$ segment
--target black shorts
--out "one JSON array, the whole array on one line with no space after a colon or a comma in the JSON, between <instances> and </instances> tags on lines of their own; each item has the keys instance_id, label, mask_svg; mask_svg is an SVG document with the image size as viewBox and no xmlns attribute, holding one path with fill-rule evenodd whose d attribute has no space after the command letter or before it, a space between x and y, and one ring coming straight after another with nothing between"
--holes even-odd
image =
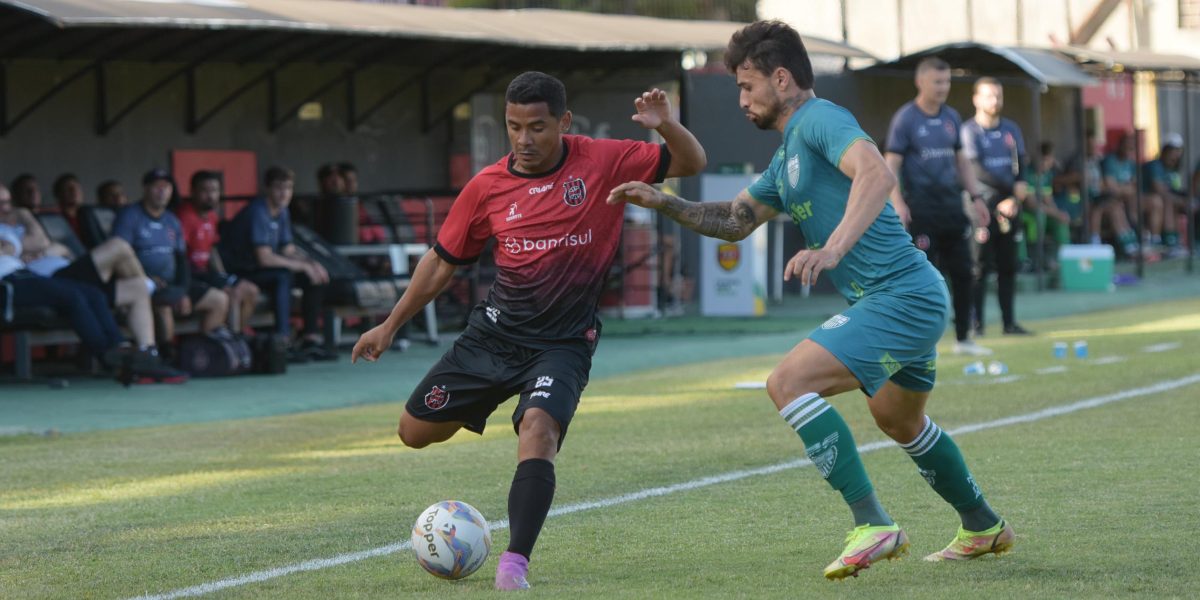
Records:
<instances>
[{"instance_id":1,"label":"black shorts","mask_svg":"<svg viewBox=\"0 0 1200 600\"><path fill-rule=\"evenodd\" d=\"M115 277L106 282L103 279L90 253L78 258L65 267L53 273L53 277L69 279L98 287L103 291L110 307L115 306Z\"/></svg>"},{"instance_id":2,"label":"black shorts","mask_svg":"<svg viewBox=\"0 0 1200 600\"><path fill-rule=\"evenodd\" d=\"M514 430L519 432L519 425L526 410L532 407L540 408L552 416L560 427L560 448L577 407L581 394L588 382L593 348L584 343L567 343L548 349L536 349L510 342L468 326L452 347L430 370L412 393L406 405L407 412L420 420L435 422L462 422L467 430L482 434L489 415L512 396L519 395L519 400L512 416Z\"/></svg>"}]
</instances>

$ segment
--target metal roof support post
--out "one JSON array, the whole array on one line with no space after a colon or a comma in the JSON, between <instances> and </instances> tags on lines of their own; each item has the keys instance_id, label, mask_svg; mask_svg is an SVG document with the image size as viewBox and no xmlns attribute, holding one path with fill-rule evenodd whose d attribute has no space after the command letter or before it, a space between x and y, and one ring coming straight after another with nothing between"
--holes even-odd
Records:
<instances>
[{"instance_id":1,"label":"metal roof support post","mask_svg":"<svg viewBox=\"0 0 1200 600\"><path fill-rule=\"evenodd\" d=\"M1040 148L1042 138L1041 105L1042 84L1034 79L1030 85L1032 108L1032 130L1033 136L1027 149L1027 156L1034 156L1033 163L1036 184L1032 186L1034 195L1036 231L1038 237L1035 262L1036 286L1037 291L1042 292L1045 287L1044 275L1045 253L1045 221L1046 217L1043 204L1042 181L1043 172L1041 167ZM1037 149L1029 153L1028 148Z\"/></svg>"},{"instance_id":2,"label":"metal roof support post","mask_svg":"<svg viewBox=\"0 0 1200 600\"><path fill-rule=\"evenodd\" d=\"M1134 139L1135 143L1134 156L1134 175L1133 179L1135 198L1134 230L1137 246L1136 271L1139 279L1144 278L1144 262L1145 246L1143 242L1142 230L1145 224L1145 220L1143 212L1143 202L1141 168L1142 157L1142 131L1137 127L1136 116L1137 101L1136 74L1130 74L1131 90L1131 107Z\"/></svg>"},{"instance_id":3,"label":"metal roof support post","mask_svg":"<svg viewBox=\"0 0 1200 600\"><path fill-rule=\"evenodd\" d=\"M95 66L95 82L96 86L95 115L96 123L95 121L96 134L104 136L104 127L107 117L107 110L106 81L104 63L98 61Z\"/></svg>"},{"instance_id":4,"label":"metal roof support post","mask_svg":"<svg viewBox=\"0 0 1200 600\"><path fill-rule=\"evenodd\" d=\"M352 69L347 73L346 84L346 116L347 130L352 132L355 128L355 115L357 110L356 101L356 70Z\"/></svg>"},{"instance_id":5,"label":"metal roof support post","mask_svg":"<svg viewBox=\"0 0 1200 600\"><path fill-rule=\"evenodd\" d=\"M424 82L426 78L437 66L432 66L427 68L421 73L402 82L395 87L381 95L379 99L373 104L365 109L361 114L355 114L355 111L351 111L350 120L350 130L355 129L377 112L390 101L395 98L415 84ZM425 94L422 88L422 94Z\"/></svg>"},{"instance_id":6,"label":"metal roof support post","mask_svg":"<svg viewBox=\"0 0 1200 600\"><path fill-rule=\"evenodd\" d=\"M267 79L268 94L267 105L267 117L268 129L273 131L272 124L276 122L277 112L276 106L278 93L277 90L277 83L276 70L272 69L269 73Z\"/></svg>"},{"instance_id":7,"label":"metal roof support post","mask_svg":"<svg viewBox=\"0 0 1200 600\"><path fill-rule=\"evenodd\" d=\"M0 136L7 134L7 96L8 88L7 69L4 63L0 60Z\"/></svg>"},{"instance_id":8,"label":"metal roof support post","mask_svg":"<svg viewBox=\"0 0 1200 600\"><path fill-rule=\"evenodd\" d=\"M1082 228L1084 241L1089 244L1092 236L1091 225L1092 200L1087 179L1088 163L1088 153L1090 146L1095 144L1092 137L1088 135L1087 126L1083 103L1083 89L1077 87L1074 98L1074 104L1080 145L1078 150L1079 154L1079 172L1081 177L1079 187L1080 199L1082 206Z\"/></svg>"},{"instance_id":9,"label":"metal roof support post","mask_svg":"<svg viewBox=\"0 0 1200 600\"><path fill-rule=\"evenodd\" d=\"M190 134L195 132L197 119L196 78L195 68L189 68L186 73L185 84L186 88L185 93L185 130Z\"/></svg>"},{"instance_id":10,"label":"metal roof support post","mask_svg":"<svg viewBox=\"0 0 1200 600\"><path fill-rule=\"evenodd\" d=\"M290 120L296 117L300 108L306 103L314 100L327 92L349 77L357 68L353 67L336 76L306 96L294 105L290 107L269 124L269 131L273 133Z\"/></svg>"},{"instance_id":11,"label":"metal roof support post","mask_svg":"<svg viewBox=\"0 0 1200 600\"><path fill-rule=\"evenodd\" d=\"M1197 193L1195 186L1195 173L1191 172L1192 158L1195 154L1191 145L1192 121L1192 114L1191 81L1195 75L1186 73L1183 81L1184 91L1184 126L1185 138L1181 165L1186 183L1187 194L1185 203L1187 220L1187 231L1185 237L1188 254L1186 260L1186 272L1190 273L1194 272L1194 258L1196 253L1195 240L1195 210L1194 203Z\"/></svg>"}]
</instances>

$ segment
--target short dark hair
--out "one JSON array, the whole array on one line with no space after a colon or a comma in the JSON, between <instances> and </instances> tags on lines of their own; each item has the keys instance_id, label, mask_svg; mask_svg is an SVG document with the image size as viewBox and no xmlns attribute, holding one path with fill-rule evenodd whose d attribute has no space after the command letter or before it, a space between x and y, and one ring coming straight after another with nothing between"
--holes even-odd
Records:
<instances>
[{"instance_id":1,"label":"short dark hair","mask_svg":"<svg viewBox=\"0 0 1200 600\"><path fill-rule=\"evenodd\" d=\"M927 70L944 71L950 70L950 64L938 56L931 56L921 59L918 63L916 69L916 73L919 74Z\"/></svg>"},{"instance_id":2,"label":"short dark hair","mask_svg":"<svg viewBox=\"0 0 1200 600\"><path fill-rule=\"evenodd\" d=\"M780 67L789 71L800 88L812 90L814 79L813 71L810 59L800 36L796 30L779 20L766 20L752 23L733 34L726 49L724 61L729 72L736 75L737 69L747 61L757 70L768 75Z\"/></svg>"},{"instance_id":3,"label":"short dark hair","mask_svg":"<svg viewBox=\"0 0 1200 600\"><path fill-rule=\"evenodd\" d=\"M995 78L990 76L984 76L976 80L973 87L973 93L978 93L980 87L984 85L992 85L1002 90L1003 88L1002 84Z\"/></svg>"},{"instance_id":4,"label":"short dark hair","mask_svg":"<svg viewBox=\"0 0 1200 600\"><path fill-rule=\"evenodd\" d=\"M9 190L16 194L18 189L29 183L36 183L36 179L31 173L22 173L12 180Z\"/></svg>"},{"instance_id":5,"label":"short dark hair","mask_svg":"<svg viewBox=\"0 0 1200 600\"><path fill-rule=\"evenodd\" d=\"M1049 156L1053 154L1055 147L1054 141L1047 140L1040 143L1040 152L1043 157Z\"/></svg>"},{"instance_id":6,"label":"short dark hair","mask_svg":"<svg viewBox=\"0 0 1200 600\"><path fill-rule=\"evenodd\" d=\"M122 186L119 181L109 179L111 180L106 180L99 184L96 190L97 198L101 198L105 196L106 193L110 188Z\"/></svg>"},{"instance_id":7,"label":"short dark hair","mask_svg":"<svg viewBox=\"0 0 1200 600\"><path fill-rule=\"evenodd\" d=\"M219 172L208 170L199 170L193 174L190 180L190 185L193 192L201 184L207 181L217 181L220 185L222 182L222 178Z\"/></svg>"},{"instance_id":8,"label":"short dark hair","mask_svg":"<svg viewBox=\"0 0 1200 600\"><path fill-rule=\"evenodd\" d=\"M52 186L52 192L55 197L61 196L64 191L65 186L72 181L78 183L79 181L77 176L71 173L64 173L55 179Z\"/></svg>"},{"instance_id":9,"label":"short dark hair","mask_svg":"<svg viewBox=\"0 0 1200 600\"><path fill-rule=\"evenodd\" d=\"M268 187L277 182L286 182L295 180L294 172L286 168L278 166L271 166L264 173L264 185Z\"/></svg>"},{"instance_id":10,"label":"short dark hair","mask_svg":"<svg viewBox=\"0 0 1200 600\"><path fill-rule=\"evenodd\" d=\"M529 71L519 75L510 82L505 93L505 101L514 104L527 104L546 103L550 114L555 117L561 117L566 112L566 92L565 87L561 81L554 77L541 72Z\"/></svg>"},{"instance_id":11,"label":"short dark hair","mask_svg":"<svg viewBox=\"0 0 1200 600\"><path fill-rule=\"evenodd\" d=\"M342 173L353 173L357 174L358 172L357 168L352 163L348 162L339 162L337 166L338 171Z\"/></svg>"},{"instance_id":12,"label":"short dark hair","mask_svg":"<svg viewBox=\"0 0 1200 600\"><path fill-rule=\"evenodd\" d=\"M323 180L332 175L336 175L338 171L337 167L331 163L327 163L320 166L317 172L317 180Z\"/></svg>"}]
</instances>

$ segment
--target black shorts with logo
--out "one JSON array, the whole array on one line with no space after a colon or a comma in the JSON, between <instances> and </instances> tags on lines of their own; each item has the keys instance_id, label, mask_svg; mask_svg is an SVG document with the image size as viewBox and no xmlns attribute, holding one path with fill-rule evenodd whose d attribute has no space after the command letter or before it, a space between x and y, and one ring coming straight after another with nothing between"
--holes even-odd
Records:
<instances>
[{"instance_id":1,"label":"black shorts with logo","mask_svg":"<svg viewBox=\"0 0 1200 600\"><path fill-rule=\"evenodd\" d=\"M104 281L90 253L88 253L76 259L68 265L53 273L53 277L70 279L98 287L103 291L110 307L115 306L116 288L116 277L111 277L108 281Z\"/></svg>"},{"instance_id":2,"label":"black shorts with logo","mask_svg":"<svg viewBox=\"0 0 1200 600\"><path fill-rule=\"evenodd\" d=\"M560 426L560 448L588 380L594 344L567 342L547 349L533 348L515 343L468 326L449 351L433 366L413 392L406 405L407 412L420 420L436 422L462 422L467 430L482 434L489 415L512 396L520 395L512 419L516 431L527 409L534 407L547 411Z\"/></svg>"}]
</instances>

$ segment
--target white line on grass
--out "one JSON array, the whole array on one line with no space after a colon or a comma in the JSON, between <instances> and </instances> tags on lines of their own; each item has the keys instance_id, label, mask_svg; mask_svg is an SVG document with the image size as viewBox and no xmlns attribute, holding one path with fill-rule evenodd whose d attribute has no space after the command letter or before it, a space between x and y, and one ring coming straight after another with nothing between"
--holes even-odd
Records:
<instances>
[{"instance_id":1,"label":"white line on grass","mask_svg":"<svg viewBox=\"0 0 1200 600\"><path fill-rule=\"evenodd\" d=\"M405 541L371 549L264 570L160 594L140 596L132 600L166 600L199 596L230 588L264 581L296 573L317 570L395 553L411 548L411 542ZM650 488L627 494L563 506L550 511L550 516L564 515L622 504L644 499L663 496L762 475L766 475L810 465L809 459L798 459L754 469L735 471L697 479L673 485ZM1028 413L958 427L948 431L953 436L1024 423L1034 422L1137 397L1168 391L1200 382L1200 372L1189 376L1144 387L1127 390ZM861 454L893 446L894 442L887 440L860 445L858 449ZM491 531L508 529L508 520L492 523Z\"/></svg>"}]
</instances>

